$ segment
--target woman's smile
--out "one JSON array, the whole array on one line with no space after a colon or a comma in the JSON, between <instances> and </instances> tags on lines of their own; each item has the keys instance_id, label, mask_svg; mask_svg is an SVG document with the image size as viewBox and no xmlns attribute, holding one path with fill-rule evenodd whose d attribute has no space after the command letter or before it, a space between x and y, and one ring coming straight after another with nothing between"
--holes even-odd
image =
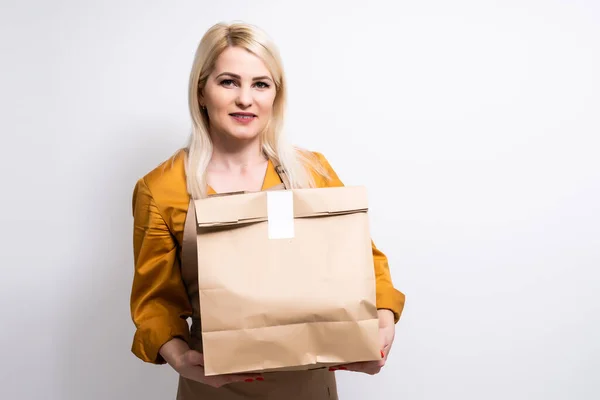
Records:
<instances>
[{"instance_id":1,"label":"woman's smile","mask_svg":"<svg viewBox=\"0 0 600 400\"><path fill-rule=\"evenodd\" d=\"M233 113L229 114L236 122L244 124L247 124L253 121L253 120L258 117L254 114L245 112L235 112L237 113Z\"/></svg>"}]
</instances>

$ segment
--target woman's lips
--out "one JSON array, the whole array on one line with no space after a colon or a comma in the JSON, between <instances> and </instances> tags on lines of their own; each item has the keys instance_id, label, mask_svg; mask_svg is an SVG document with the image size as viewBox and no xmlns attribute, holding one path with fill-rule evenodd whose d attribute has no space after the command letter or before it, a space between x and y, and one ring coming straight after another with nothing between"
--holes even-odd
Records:
<instances>
[{"instance_id":1,"label":"woman's lips","mask_svg":"<svg viewBox=\"0 0 600 400\"><path fill-rule=\"evenodd\" d=\"M229 115L235 120L240 123L246 124L252 122L254 118L256 118L257 117L253 114L247 113L233 113Z\"/></svg>"}]
</instances>

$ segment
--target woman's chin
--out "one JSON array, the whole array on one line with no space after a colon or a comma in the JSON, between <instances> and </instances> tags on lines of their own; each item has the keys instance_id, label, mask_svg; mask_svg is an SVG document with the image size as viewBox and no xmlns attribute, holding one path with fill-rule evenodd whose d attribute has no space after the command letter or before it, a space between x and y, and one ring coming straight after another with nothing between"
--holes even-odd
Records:
<instances>
[{"instance_id":1,"label":"woman's chin","mask_svg":"<svg viewBox=\"0 0 600 400\"><path fill-rule=\"evenodd\" d=\"M245 130L235 129L237 130L228 131L226 135L233 139L243 141L251 141L258 138L260 133L254 130Z\"/></svg>"}]
</instances>

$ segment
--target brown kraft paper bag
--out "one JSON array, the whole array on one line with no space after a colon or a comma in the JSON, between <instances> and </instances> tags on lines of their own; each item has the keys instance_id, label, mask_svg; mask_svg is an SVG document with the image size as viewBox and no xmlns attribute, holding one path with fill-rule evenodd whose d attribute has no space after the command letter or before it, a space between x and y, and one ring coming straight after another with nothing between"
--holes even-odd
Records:
<instances>
[{"instance_id":1,"label":"brown kraft paper bag","mask_svg":"<svg viewBox=\"0 0 600 400\"><path fill-rule=\"evenodd\" d=\"M264 191L210 197L193 201L196 215L199 295L205 369L206 376L234 373L297 370L318 368L345 363L380 359L380 350L375 278L369 226L367 193L363 186Z\"/></svg>"}]
</instances>

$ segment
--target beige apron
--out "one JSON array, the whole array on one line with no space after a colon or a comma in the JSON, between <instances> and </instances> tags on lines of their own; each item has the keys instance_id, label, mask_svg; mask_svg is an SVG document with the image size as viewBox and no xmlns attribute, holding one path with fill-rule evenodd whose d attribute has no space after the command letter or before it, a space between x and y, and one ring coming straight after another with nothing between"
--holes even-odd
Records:
<instances>
[{"instance_id":1,"label":"beige apron","mask_svg":"<svg viewBox=\"0 0 600 400\"><path fill-rule=\"evenodd\" d=\"M285 372L272 372L265 375L265 380L261 381L232 383L219 388L215 388L180 376L177 396L177 400L237 400L258 399L281 400L337 400L338 396L334 373L325 368L316 370ZM191 199L185 222L182 252L182 275L192 307L191 348L202 352L201 326L198 285L197 250L194 203ZM281 167L273 160L276 171L283 183L266 190L278 190L290 188L289 182Z\"/></svg>"}]
</instances>

